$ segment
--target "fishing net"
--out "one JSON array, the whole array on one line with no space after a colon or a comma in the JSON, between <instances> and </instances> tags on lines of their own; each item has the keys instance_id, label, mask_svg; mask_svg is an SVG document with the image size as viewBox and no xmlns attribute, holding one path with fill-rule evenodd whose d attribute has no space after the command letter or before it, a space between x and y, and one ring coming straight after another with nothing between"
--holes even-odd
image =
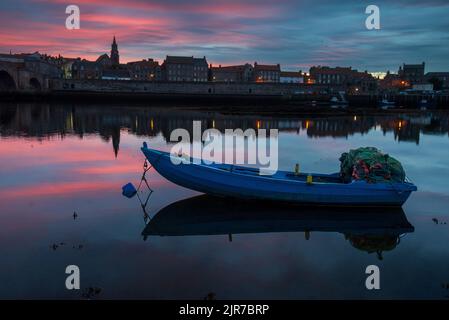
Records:
<instances>
[{"instance_id":1,"label":"fishing net","mask_svg":"<svg viewBox=\"0 0 449 320\"><path fill-rule=\"evenodd\" d=\"M365 180L370 183L383 182L405 182L405 172L400 162L387 154L384 154L376 148L372 147L365 147L363 148L358 148L342 154L340 158L341 166L340 174L345 182L349 182L353 180Z\"/></svg>"}]
</instances>

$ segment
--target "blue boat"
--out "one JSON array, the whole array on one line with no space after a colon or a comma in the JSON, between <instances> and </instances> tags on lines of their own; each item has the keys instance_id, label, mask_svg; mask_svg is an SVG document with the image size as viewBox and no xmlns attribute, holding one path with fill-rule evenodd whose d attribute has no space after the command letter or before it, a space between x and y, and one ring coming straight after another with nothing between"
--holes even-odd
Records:
<instances>
[{"instance_id":1,"label":"blue boat","mask_svg":"<svg viewBox=\"0 0 449 320\"><path fill-rule=\"evenodd\" d=\"M239 198L290 202L311 205L374 206L402 206L413 191L417 190L416 186L410 182L369 183L363 180L356 180L346 183L342 180L339 173L331 174L305 173L298 174L286 171L277 171L273 176L261 175L259 169L226 164L207 164L200 160L198 164L190 158L189 163L173 164L179 161L179 157L166 152L150 149L144 141L142 151L155 170L169 181L186 188L212 195Z\"/></svg>"}]
</instances>

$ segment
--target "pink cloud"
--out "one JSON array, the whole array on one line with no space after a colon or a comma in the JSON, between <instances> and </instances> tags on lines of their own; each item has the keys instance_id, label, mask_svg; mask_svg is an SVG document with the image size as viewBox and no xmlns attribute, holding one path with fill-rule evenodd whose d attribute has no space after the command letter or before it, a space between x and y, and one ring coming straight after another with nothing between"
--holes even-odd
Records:
<instances>
[{"instance_id":1,"label":"pink cloud","mask_svg":"<svg viewBox=\"0 0 449 320\"><path fill-rule=\"evenodd\" d=\"M141 28L154 27L165 27L171 25L175 21L169 18L157 18L149 17L147 18L131 16L112 14L97 14L90 13L86 14L83 14L82 19L83 22L87 21L89 22L107 25L110 25L122 27L137 27Z\"/></svg>"},{"instance_id":2,"label":"pink cloud","mask_svg":"<svg viewBox=\"0 0 449 320\"><path fill-rule=\"evenodd\" d=\"M138 1L99 0L95 1L79 0L75 3L81 8L81 30L66 30L65 25L65 7L68 2L61 0L42 1L38 0L33 3L42 15L30 16L25 13L4 11L0 13L0 51L27 52L39 51L54 55L60 54L71 57L80 56L94 61L101 54L109 52L112 35L117 36L121 57L123 62L151 56L150 52L154 52L157 47L159 56L167 54L188 54L184 52L170 52L170 48L177 46L194 47L200 48L204 46L251 47L270 41L251 31L252 26L248 26L245 22L254 19L267 19L279 14L285 7L272 1L253 1L244 3L233 0L183 2L163 1Z\"/></svg>"},{"instance_id":3,"label":"pink cloud","mask_svg":"<svg viewBox=\"0 0 449 320\"><path fill-rule=\"evenodd\" d=\"M130 0L126 1L120 0L77 0L76 3L80 8L81 12L84 5L88 9L96 8L102 11L113 8L118 8L126 10L136 10L149 13L157 11L161 12L170 13L176 12L179 13L224 15L228 14L233 17L238 17L243 16L255 18L268 17L283 11L283 5L288 4L288 1L278 1L262 0L246 2L238 0L190 1L186 2L176 1L151 1ZM36 3L50 3L63 5L67 5L67 1L63 0L53 0L47 1L39 0L35 0Z\"/></svg>"}]
</instances>

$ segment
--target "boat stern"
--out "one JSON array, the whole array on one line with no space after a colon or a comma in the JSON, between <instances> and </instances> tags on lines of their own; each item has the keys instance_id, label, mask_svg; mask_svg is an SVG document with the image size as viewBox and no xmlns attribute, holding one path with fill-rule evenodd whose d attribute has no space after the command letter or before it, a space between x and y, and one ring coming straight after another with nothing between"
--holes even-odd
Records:
<instances>
[{"instance_id":1,"label":"boat stern","mask_svg":"<svg viewBox=\"0 0 449 320\"><path fill-rule=\"evenodd\" d=\"M401 186L394 187L395 190L400 199L400 204L401 206L407 201L410 196L412 192L417 191L417 186L410 182L405 182L400 185Z\"/></svg>"}]
</instances>

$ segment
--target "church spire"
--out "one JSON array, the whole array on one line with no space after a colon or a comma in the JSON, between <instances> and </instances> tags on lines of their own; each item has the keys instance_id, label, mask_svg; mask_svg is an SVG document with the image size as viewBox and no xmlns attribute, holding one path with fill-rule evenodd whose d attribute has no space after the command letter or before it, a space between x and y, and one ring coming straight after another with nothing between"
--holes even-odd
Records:
<instances>
[{"instance_id":1,"label":"church spire","mask_svg":"<svg viewBox=\"0 0 449 320\"><path fill-rule=\"evenodd\" d=\"M115 34L113 37L113 41L111 47L111 58L112 66L119 66L119 55L118 46L116 41Z\"/></svg>"}]
</instances>

